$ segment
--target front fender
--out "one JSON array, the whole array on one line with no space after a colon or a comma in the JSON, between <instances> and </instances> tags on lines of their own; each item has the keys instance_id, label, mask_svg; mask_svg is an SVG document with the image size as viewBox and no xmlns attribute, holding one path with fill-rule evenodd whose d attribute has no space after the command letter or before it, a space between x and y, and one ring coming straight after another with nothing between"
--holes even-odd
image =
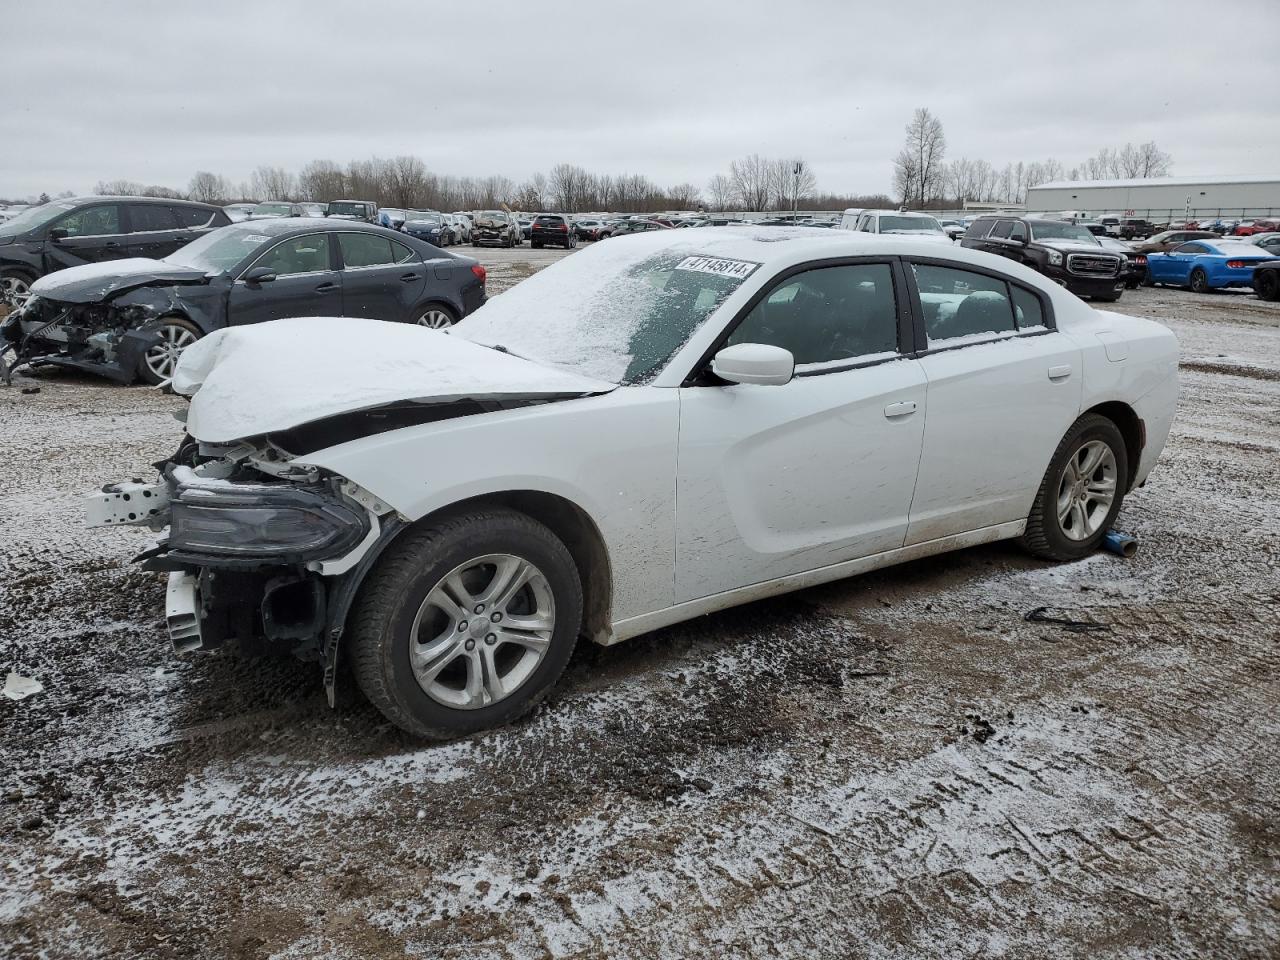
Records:
<instances>
[{"instance_id":1,"label":"front fender","mask_svg":"<svg viewBox=\"0 0 1280 960\"><path fill-rule=\"evenodd\" d=\"M299 463L320 467L346 477L392 507L410 523L455 503L487 495L526 491L552 494L578 506L594 522L604 540L614 577L613 616L616 620L672 605L674 594L674 504L679 405L678 391L653 387L625 387L604 395L559 401L417 425L357 439L299 457Z\"/></svg>"}]
</instances>

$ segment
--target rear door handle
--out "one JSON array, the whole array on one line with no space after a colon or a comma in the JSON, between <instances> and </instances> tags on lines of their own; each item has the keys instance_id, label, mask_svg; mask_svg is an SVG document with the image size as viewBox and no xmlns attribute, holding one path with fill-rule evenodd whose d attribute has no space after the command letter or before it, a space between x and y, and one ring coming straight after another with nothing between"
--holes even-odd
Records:
<instances>
[{"instance_id":1,"label":"rear door handle","mask_svg":"<svg viewBox=\"0 0 1280 960\"><path fill-rule=\"evenodd\" d=\"M1072 374L1072 367L1069 363L1060 365L1052 366L1048 368L1048 378L1052 381L1058 381L1066 379Z\"/></svg>"},{"instance_id":2,"label":"rear door handle","mask_svg":"<svg viewBox=\"0 0 1280 960\"><path fill-rule=\"evenodd\" d=\"M317 293L326 294L335 291L339 289L337 284L329 282L330 283L323 283L316 287L315 289Z\"/></svg>"},{"instance_id":3,"label":"rear door handle","mask_svg":"<svg viewBox=\"0 0 1280 960\"><path fill-rule=\"evenodd\" d=\"M916 412L917 406L916 401L903 401L889 404L884 409L884 414L886 418L896 418L910 415Z\"/></svg>"},{"instance_id":4,"label":"rear door handle","mask_svg":"<svg viewBox=\"0 0 1280 960\"><path fill-rule=\"evenodd\" d=\"M420 275L411 272L404 274L400 277L401 282L408 283L420 279Z\"/></svg>"}]
</instances>

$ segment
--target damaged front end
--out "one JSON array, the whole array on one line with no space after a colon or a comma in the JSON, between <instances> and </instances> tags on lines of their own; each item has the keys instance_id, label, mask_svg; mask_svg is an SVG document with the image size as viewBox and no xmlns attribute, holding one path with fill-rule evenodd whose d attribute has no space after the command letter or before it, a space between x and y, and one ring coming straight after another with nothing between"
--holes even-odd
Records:
<instances>
[{"instance_id":1,"label":"damaged front end","mask_svg":"<svg viewBox=\"0 0 1280 960\"><path fill-rule=\"evenodd\" d=\"M158 315L153 307L143 303L68 303L32 296L26 300L21 309L10 314L0 322L0 370L7 383L13 370L23 365L33 369L45 366L56 366L100 375L124 384L132 383L137 377L144 355L161 342L162 332L145 326Z\"/></svg>"},{"instance_id":2,"label":"damaged front end","mask_svg":"<svg viewBox=\"0 0 1280 960\"><path fill-rule=\"evenodd\" d=\"M173 647L179 653L234 646L240 654L290 653L304 660L323 660L331 700L338 640L357 584L379 550L404 524L389 507L349 481L317 469L289 462L289 455L265 439L216 446L188 439L171 460L157 464L162 479L153 485L134 481L109 485L89 497L87 508L89 526L145 525L166 535L138 558L145 569L168 572L166 618Z\"/></svg>"}]
</instances>

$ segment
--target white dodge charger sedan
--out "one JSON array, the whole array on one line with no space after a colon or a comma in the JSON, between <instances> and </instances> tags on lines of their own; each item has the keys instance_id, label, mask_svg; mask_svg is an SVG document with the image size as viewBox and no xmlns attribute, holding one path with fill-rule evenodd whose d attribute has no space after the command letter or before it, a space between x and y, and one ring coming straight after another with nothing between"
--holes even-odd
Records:
<instances>
[{"instance_id":1,"label":"white dodge charger sedan","mask_svg":"<svg viewBox=\"0 0 1280 960\"><path fill-rule=\"evenodd\" d=\"M1070 561L1096 550L1132 486L1145 482L1168 436L1177 397L1175 338L1158 323L1096 310L1033 271L985 253L913 239L806 229L728 228L633 235L593 247L544 269L446 332L352 318L290 319L217 331L185 351L173 387L191 397L184 438L156 484L115 483L90 498L90 520L97 524L145 523L168 534L143 558L147 568L168 572L167 617L175 649L286 650L321 664L330 696L348 676L391 721L421 737L451 737L509 721L530 709L555 684L580 636L606 645L711 611L923 556L1014 537L1037 557Z\"/></svg>"}]
</instances>

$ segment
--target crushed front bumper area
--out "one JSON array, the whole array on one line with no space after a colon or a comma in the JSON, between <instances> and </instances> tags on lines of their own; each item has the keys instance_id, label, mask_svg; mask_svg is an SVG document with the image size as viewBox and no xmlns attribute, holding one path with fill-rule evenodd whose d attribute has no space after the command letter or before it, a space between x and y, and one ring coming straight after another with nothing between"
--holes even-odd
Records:
<instances>
[{"instance_id":1,"label":"crushed front bumper area","mask_svg":"<svg viewBox=\"0 0 1280 960\"><path fill-rule=\"evenodd\" d=\"M24 366L34 369L46 366L60 367L99 375L123 384L133 383L137 378L144 355L162 341L160 331L139 328L150 317L128 317L109 305L60 304L31 297L23 308L0 321L0 375L8 382L14 369Z\"/></svg>"},{"instance_id":2,"label":"crushed front bumper area","mask_svg":"<svg viewBox=\"0 0 1280 960\"><path fill-rule=\"evenodd\" d=\"M131 481L108 485L87 499L85 516L90 526L146 525L166 535L136 559L145 569L169 573L165 617L174 651L181 653L233 645L244 655L282 652L319 660L333 626L341 627L352 591L346 588L347 576L395 521L352 497L363 493L339 478L305 475L305 480L258 476L248 467L218 460L195 467L171 461L160 466L164 480L154 485Z\"/></svg>"}]
</instances>

